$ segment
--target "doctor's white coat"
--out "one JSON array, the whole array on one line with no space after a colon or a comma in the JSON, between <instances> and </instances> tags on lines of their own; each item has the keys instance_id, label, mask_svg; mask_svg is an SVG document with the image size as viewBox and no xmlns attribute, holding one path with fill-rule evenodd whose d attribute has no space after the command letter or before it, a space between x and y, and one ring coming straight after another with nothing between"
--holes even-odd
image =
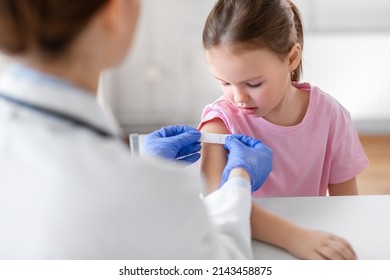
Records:
<instances>
[{"instance_id":1,"label":"doctor's white coat","mask_svg":"<svg viewBox=\"0 0 390 280\"><path fill-rule=\"evenodd\" d=\"M0 99L0 259L209 259L252 258L249 219L251 203L250 186L247 181L237 178L230 181L218 191L211 194L203 201L198 197L203 181L197 176L180 166L156 159L131 157L128 148L117 138L100 136L87 125L117 136L120 130L115 122L107 118L92 95L64 81L18 65L0 79L0 93L24 102L46 108L82 120L86 125L82 125Z\"/></svg>"}]
</instances>

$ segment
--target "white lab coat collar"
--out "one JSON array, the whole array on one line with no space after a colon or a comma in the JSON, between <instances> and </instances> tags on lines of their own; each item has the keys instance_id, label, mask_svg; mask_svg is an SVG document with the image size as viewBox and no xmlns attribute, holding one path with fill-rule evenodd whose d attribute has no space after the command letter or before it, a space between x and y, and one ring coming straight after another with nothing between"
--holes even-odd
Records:
<instances>
[{"instance_id":1,"label":"white lab coat collar","mask_svg":"<svg viewBox=\"0 0 390 280\"><path fill-rule=\"evenodd\" d=\"M63 114L70 115L75 118L83 121L116 136L122 136L122 130L115 120L107 116L101 107L100 107L94 94L78 87L65 80L59 78L27 67L22 65L14 65L0 77L0 92L4 94L31 104L50 109Z\"/></svg>"}]
</instances>

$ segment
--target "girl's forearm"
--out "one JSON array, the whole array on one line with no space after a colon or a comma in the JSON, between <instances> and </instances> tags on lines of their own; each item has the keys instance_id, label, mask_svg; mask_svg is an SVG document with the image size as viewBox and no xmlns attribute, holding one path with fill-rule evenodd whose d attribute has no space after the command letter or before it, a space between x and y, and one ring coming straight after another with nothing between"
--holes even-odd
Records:
<instances>
[{"instance_id":1,"label":"girl's forearm","mask_svg":"<svg viewBox=\"0 0 390 280\"><path fill-rule=\"evenodd\" d=\"M253 203L252 205L251 222L252 238L284 249L291 252L295 238L302 229L298 226L278 216L271 213L264 209L260 206Z\"/></svg>"}]
</instances>

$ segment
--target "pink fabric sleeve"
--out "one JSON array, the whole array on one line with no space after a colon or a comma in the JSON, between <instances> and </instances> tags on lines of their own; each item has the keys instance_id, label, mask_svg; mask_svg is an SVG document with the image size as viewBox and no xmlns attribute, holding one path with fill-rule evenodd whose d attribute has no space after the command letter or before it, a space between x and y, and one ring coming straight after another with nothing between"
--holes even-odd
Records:
<instances>
[{"instance_id":1,"label":"pink fabric sleeve","mask_svg":"<svg viewBox=\"0 0 390 280\"><path fill-rule=\"evenodd\" d=\"M332 159L330 176L329 181L330 184L338 184L349 180L364 170L368 165L368 160L360 141L356 130L352 122L349 112L342 107L340 107L338 112L335 115L335 120L333 120L333 131L331 131L332 136L331 146Z\"/></svg>"},{"instance_id":2,"label":"pink fabric sleeve","mask_svg":"<svg viewBox=\"0 0 390 280\"><path fill-rule=\"evenodd\" d=\"M228 121L226 117L223 113L218 110L215 110L212 108L214 104L210 104L212 105L207 105L203 110L201 117L201 120L198 126L198 130L200 130L205 123L213 119L218 118L222 120L226 126L230 133L231 133L231 129Z\"/></svg>"}]
</instances>

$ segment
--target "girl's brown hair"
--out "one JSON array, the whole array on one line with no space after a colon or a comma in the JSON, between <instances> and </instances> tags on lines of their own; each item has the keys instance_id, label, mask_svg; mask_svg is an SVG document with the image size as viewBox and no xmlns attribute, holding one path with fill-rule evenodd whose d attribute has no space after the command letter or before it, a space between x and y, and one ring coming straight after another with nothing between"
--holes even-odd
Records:
<instances>
[{"instance_id":1,"label":"girl's brown hair","mask_svg":"<svg viewBox=\"0 0 390 280\"><path fill-rule=\"evenodd\" d=\"M64 50L83 29L92 17L108 0L82 0L74 1L64 0L0 0L0 49L6 53L11 54L22 54L32 49L34 49L46 54L54 55Z\"/></svg>"},{"instance_id":2,"label":"girl's brown hair","mask_svg":"<svg viewBox=\"0 0 390 280\"><path fill-rule=\"evenodd\" d=\"M218 0L214 7L207 18L203 32L203 45L206 50L224 44L230 45L235 47L252 49L263 48L267 48L277 54L284 59L294 44L299 43L303 49L303 30L301 17L298 9L290 0ZM299 80L302 73L302 61L290 78L295 81Z\"/></svg>"}]
</instances>

